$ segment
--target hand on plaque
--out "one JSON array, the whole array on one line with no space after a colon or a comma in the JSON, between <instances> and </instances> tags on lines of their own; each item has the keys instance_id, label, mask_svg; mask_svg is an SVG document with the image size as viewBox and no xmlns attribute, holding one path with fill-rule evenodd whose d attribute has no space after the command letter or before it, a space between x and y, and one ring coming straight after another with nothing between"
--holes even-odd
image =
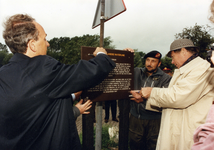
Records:
<instances>
[{"instance_id":1,"label":"hand on plaque","mask_svg":"<svg viewBox=\"0 0 214 150\"><path fill-rule=\"evenodd\" d=\"M104 52L102 53L107 54L107 51L102 47L97 47L95 51L93 53L94 56L96 56L98 52Z\"/></svg>"},{"instance_id":2,"label":"hand on plaque","mask_svg":"<svg viewBox=\"0 0 214 150\"><path fill-rule=\"evenodd\" d=\"M123 50L128 51L130 51L128 52L134 53L134 50L131 48L126 48Z\"/></svg>"}]
</instances>

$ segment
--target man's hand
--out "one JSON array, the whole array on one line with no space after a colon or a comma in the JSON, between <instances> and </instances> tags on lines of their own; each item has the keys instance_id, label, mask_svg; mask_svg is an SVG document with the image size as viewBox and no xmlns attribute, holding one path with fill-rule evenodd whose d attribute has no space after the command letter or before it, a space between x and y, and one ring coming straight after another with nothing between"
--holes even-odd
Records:
<instances>
[{"instance_id":1,"label":"man's hand","mask_svg":"<svg viewBox=\"0 0 214 150\"><path fill-rule=\"evenodd\" d=\"M143 98L148 99L150 95L153 88L151 87L143 87L145 88L141 88L140 94Z\"/></svg>"},{"instance_id":2,"label":"man's hand","mask_svg":"<svg viewBox=\"0 0 214 150\"><path fill-rule=\"evenodd\" d=\"M106 54L107 54L107 51L102 47L97 47L95 51L93 53L94 56L96 56L98 52L102 52Z\"/></svg>"},{"instance_id":3,"label":"man's hand","mask_svg":"<svg viewBox=\"0 0 214 150\"><path fill-rule=\"evenodd\" d=\"M130 52L134 53L134 50L130 48L126 48L123 50L127 51L131 51Z\"/></svg>"},{"instance_id":4,"label":"man's hand","mask_svg":"<svg viewBox=\"0 0 214 150\"><path fill-rule=\"evenodd\" d=\"M79 99L79 98L82 93L82 91L81 91L74 93L75 97L75 100Z\"/></svg>"},{"instance_id":5,"label":"man's hand","mask_svg":"<svg viewBox=\"0 0 214 150\"><path fill-rule=\"evenodd\" d=\"M137 103L143 102L144 101L140 94L140 93L137 92L133 90L129 92L132 94L133 98L130 98L130 100L133 100Z\"/></svg>"},{"instance_id":6,"label":"man's hand","mask_svg":"<svg viewBox=\"0 0 214 150\"><path fill-rule=\"evenodd\" d=\"M83 99L82 99L75 105L79 110L81 115L82 114L87 114L91 113L86 110L88 110L93 106L91 104L93 103L89 100L87 100L83 105L82 102L83 104Z\"/></svg>"}]
</instances>

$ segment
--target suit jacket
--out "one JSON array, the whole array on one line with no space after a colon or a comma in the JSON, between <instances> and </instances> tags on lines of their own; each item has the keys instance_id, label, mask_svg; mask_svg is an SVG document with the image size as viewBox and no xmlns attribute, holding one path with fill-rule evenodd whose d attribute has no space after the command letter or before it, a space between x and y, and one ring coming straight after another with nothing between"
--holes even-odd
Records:
<instances>
[{"instance_id":1,"label":"suit jacket","mask_svg":"<svg viewBox=\"0 0 214 150\"><path fill-rule=\"evenodd\" d=\"M0 68L0 150L70 150L74 149L76 150L81 149L81 147L77 131L72 108L72 104L70 94L82 90L87 89L96 85L102 81L115 66L115 64L107 55L101 54L88 61L82 60L76 65L66 65L61 63L49 56L38 56L31 58L17 52L11 59L8 64Z\"/></svg>"},{"instance_id":2,"label":"suit jacket","mask_svg":"<svg viewBox=\"0 0 214 150\"><path fill-rule=\"evenodd\" d=\"M213 68L210 68L210 64L205 60L199 57L197 57L185 65L178 69L176 69L171 80L168 88L153 88L150 97L148 98L147 105L150 105L162 108L162 114L160 131L159 135L156 150L189 150L193 144L193 134L197 127L205 122L208 112L212 104L214 95L213 86Z\"/></svg>"}]
</instances>

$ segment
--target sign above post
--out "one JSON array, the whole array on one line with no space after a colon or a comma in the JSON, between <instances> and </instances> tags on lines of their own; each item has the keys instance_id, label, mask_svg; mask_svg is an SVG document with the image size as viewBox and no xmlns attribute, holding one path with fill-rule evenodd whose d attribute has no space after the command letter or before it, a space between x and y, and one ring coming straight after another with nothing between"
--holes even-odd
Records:
<instances>
[{"instance_id":1,"label":"sign above post","mask_svg":"<svg viewBox=\"0 0 214 150\"><path fill-rule=\"evenodd\" d=\"M105 3L105 14L104 12L105 16L104 16L105 21L107 21L116 16L120 14L125 11L126 11L126 7L123 0L106 0ZM101 0L98 1L98 2L96 11L92 27L93 29L101 24L100 23L101 15L100 17L101 11L101 5L100 7L101 3L100 2Z\"/></svg>"}]
</instances>

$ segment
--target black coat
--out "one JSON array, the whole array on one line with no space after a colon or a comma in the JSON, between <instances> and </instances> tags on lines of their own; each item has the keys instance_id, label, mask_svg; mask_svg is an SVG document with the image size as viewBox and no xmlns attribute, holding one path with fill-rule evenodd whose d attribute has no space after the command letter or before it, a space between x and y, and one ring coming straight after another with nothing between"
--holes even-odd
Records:
<instances>
[{"instance_id":1,"label":"black coat","mask_svg":"<svg viewBox=\"0 0 214 150\"><path fill-rule=\"evenodd\" d=\"M0 68L0 149L3 150L74 150L82 149L80 143L76 127L75 120L72 109L71 94L81 90L87 89L96 85L102 81L115 66L115 64L107 55L101 54L88 61L81 60L77 65L66 65L61 63L49 56L39 56L30 58L22 54L16 53L11 59L8 64Z\"/></svg>"}]
</instances>

